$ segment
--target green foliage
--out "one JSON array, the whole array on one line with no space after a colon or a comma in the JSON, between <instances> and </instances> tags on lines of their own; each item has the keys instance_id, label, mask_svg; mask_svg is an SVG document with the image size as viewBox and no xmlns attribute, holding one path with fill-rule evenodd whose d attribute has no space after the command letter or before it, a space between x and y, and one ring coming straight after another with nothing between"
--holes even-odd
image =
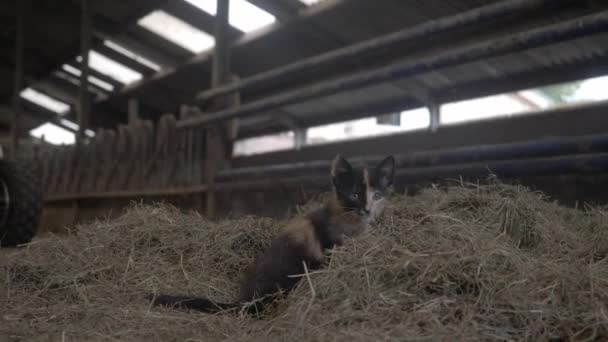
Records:
<instances>
[{"instance_id":1,"label":"green foliage","mask_svg":"<svg viewBox=\"0 0 608 342\"><path fill-rule=\"evenodd\" d=\"M563 84L544 87L539 89L542 94L548 97L552 100L558 103L564 103L569 101L569 98L573 96L580 87L583 81L577 81Z\"/></svg>"}]
</instances>

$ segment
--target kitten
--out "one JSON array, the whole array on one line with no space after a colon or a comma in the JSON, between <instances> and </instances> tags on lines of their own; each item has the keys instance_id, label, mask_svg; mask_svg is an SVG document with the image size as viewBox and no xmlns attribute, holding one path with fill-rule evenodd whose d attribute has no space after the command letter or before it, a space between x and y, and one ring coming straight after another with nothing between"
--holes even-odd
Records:
<instances>
[{"instance_id":1,"label":"kitten","mask_svg":"<svg viewBox=\"0 0 608 342\"><path fill-rule=\"evenodd\" d=\"M290 291L300 279L289 275L305 274L304 262L308 270L313 270L321 267L326 250L342 245L345 237L352 237L361 233L382 214L386 200L392 189L394 178L395 159L391 156L386 158L374 168L359 170L353 168L347 160L339 155L332 162L331 175L334 195L323 207L304 216L291 220L280 234L273 240L268 248L255 262L246 273L238 300L233 303L219 303L203 298L184 296L162 295L155 296L151 294L146 297L155 305L162 305L213 313L233 309L242 309L251 314L259 313L270 304L277 293Z\"/></svg>"}]
</instances>

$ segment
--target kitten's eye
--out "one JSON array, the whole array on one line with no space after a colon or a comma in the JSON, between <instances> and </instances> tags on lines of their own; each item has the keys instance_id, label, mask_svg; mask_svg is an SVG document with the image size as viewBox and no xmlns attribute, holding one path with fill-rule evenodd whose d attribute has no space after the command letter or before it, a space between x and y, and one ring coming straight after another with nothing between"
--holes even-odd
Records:
<instances>
[{"instance_id":1,"label":"kitten's eye","mask_svg":"<svg viewBox=\"0 0 608 342\"><path fill-rule=\"evenodd\" d=\"M353 194L350 196L354 199L358 199L359 198L358 194Z\"/></svg>"},{"instance_id":2,"label":"kitten's eye","mask_svg":"<svg viewBox=\"0 0 608 342\"><path fill-rule=\"evenodd\" d=\"M375 200L379 200L382 196L380 192L375 192L373 195L373 199Z\"/></svg>"}]
</instances>

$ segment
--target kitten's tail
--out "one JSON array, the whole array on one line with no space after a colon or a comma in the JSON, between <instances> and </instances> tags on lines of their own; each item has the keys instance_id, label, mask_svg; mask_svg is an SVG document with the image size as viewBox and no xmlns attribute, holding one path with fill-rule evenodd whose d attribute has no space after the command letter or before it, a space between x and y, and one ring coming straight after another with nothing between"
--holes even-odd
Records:
<instances>
[{"instance_id":1,"label":"kitten's tail","mask_svg":"<svg viewBox=\"0 0 608 342\"><path fill-rule=\"evenodd\" d=\"M205 298L192 297L184 296L162 295L147 294L146 299L152 302L153 305L165 306L182 309L190 309L208 313L216 313L229 310L240 309L243 305L235 303L217 303Z\"/></svg>"}]
</instances>

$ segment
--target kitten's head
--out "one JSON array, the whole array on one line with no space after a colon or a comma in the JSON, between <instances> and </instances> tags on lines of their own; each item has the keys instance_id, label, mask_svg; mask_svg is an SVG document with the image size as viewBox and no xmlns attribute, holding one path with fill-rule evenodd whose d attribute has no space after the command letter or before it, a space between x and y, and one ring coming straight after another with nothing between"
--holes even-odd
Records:
<instances>
[{"instance_id":1,"label":"kitten's head","mask_svg":"<svg viewBox=\"0 0 608 342\"><path fill-rule=\"evenodd\" d=\"M364 171L364 181L366 185L366 210L369 214L369 221L372 222L379 218L383 212L389 197L393 190L395 167L395 160L393 156L388 156L373 168L366 168Z\"/></svg>"},{"instance_id":2,"label":"kitten's head","mask_svg":"<svg viewBox=\"0 0 608 342\"><path fill-rule=\"evenodd\" d=\"M363 216L367 221L371 222L381 215L385 205L386 199L391 192L394 178L394 172L395 162L392 156L387 157L374 168L359 170L352 167L349 162L340 155L333 160L331 172L333 185L336 198L342 207L347 211L353 211Z\"/></svg>"}]
</instances>

